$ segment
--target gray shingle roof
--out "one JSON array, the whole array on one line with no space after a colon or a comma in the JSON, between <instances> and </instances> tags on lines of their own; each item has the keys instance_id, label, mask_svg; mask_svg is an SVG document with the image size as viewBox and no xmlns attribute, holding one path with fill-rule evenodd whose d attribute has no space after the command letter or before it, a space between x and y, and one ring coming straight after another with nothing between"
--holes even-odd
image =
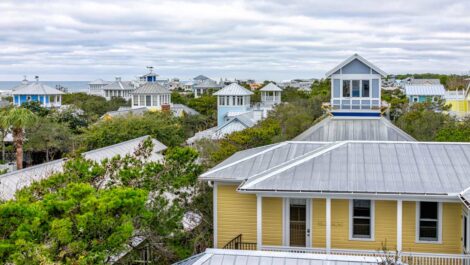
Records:
<instances>
[{"instance_id":1,"label":"gray shingle roof","mask_svg":"<svg viewBox=\"0 0 470 265\"><path fill-rule=\"evenodd\" d=\"M112 82L102 88L104 90L133 90L135 89L134 84L130 81L116 81Z\"/></svg>"},{"instance_id":2,"label":"gray shingle roof","mask_svg":"<svg viewBox=\"0 0 470 265\"><path fill-rule=\"evenodd\" d=\"M270 83L268 84L259 90L262 91L283 91L282 89L273 83Z\"/></svg>"},{"instance_id":3,"label":"gray shingle roof","mask_svg":"<svg viewBox=\"0 0 470 265\"><path fill-rule=\"evenodd\" d=\"M324 119L294 138L294 140L301 141L333 141L356 140L387 141L415 141L415 139L397 127L384 117L374 118L360 118L334 117L326 117Z\"/></svg>"},{"instance_id":4,"label":"gray shingle roof","mask_svg":"<svg viewBox=\"0 0 470 265\"><path fill-rule=\"evenodd\" d=\"M381 259L373 257L355 256L331 255L317 254L297 253L281 252L259 251L236 250L220 249L207 249L204 253L196 255L185 260L176 263L173 265L281 265L337 265L365 265L378 264Z\"/></svg>"},{"instance_id":5,"label":"gray shingle roof","mask_svg":"<svg viewBox=\"0 0 470 265\"><path fill-rule=\"evenodd\" d=\"M13 89L12 95L61 95L66 93L41 83L35 82L31 82L33 83L23 84L18 86Z\"/></svg>"},{"instance_id":6,"label":"gray shingle roof","mask_svg":"<svg viewBox=\"0 0 470 265\"><path fill-rule=\"evenodd\" d=\"M142 85L130 93L133 94L169 94L171 93L168 89L161 85L155 82L149 82Z\"/></svg>"},{"instance_id":7,"label":"gray shingle roof","mask_svg":"<svg viewBox=\"0 0 470 265\"><path fill-rule=\"evenodd\" d=\"M214 94L214 95L219 96L239 95L240 96L251 95L254 93L249 90L241 86L236 83L232 83L232 84L226 86L220 90L215 93Z\"/></svg>"},{"instance_id":8,"label":"gray shingle roof","mask_svg":"<svg viewBox=\"0 0 470 265\"><path fill-rule=\"evenodd\" d=\"M7 173L3 175L0 175L0 199L8 200L13 198L16 191L29 185L34 182L38 181L47 177L56 172L60 172L67 159L59 159L50 162ZM121 156L132 153L143 140L150 136L141 137L110 146L82 153L85 158L96 161L100 161L106 158L111 158L117 155L121 155ZM154 139L152 139L154 146L153 155L149 158L152 160L158 159L157 153L166 149L166 146Z\"/></svg>"},{"instance_id":9,"label":"gray shingle roof","mask_svg":"<svg viewBox=\"0 0 470 265\"><path fill-rule=\"evenodd\" d=\"M295 158L300 157L305 154L313 151L325 145L327 143L311 142L284 142L279 144L265 146L238 152L233 155L207 172L201 175L200 179L209 180L216 180L233 181L238 182L249 178L264 171L280 165Z\"/></svg>"},{"instance_id":10,"label":"gray shingle roof","mask_svg":"<svg viewBox=\"0 0 470 265\"><path fill-rule=\"evenodd\" d=\"M321 148L304 156L291 160L283 165L265 171L261 174L249 173L252 177L239 189L245 191L274 191L324 193L370 194L427 196L431 195L448 196L457 199L458 194L470 186L470 143L436 143L414 142L392 142L347 141L328 144Z\"/></svg>"},{"instance_id":11,"label":"gray shingle roof","mask_svg":"<svg viewBox=\"0 0 470 265\"><path fill-rule=\"evenodd\" d=\"M445 89L443 85L439 84L421 84L419 85L405 85L405 94L408 95L414 95L433 96L444 96L445 92Z\"/></svg>"}]
</instances>

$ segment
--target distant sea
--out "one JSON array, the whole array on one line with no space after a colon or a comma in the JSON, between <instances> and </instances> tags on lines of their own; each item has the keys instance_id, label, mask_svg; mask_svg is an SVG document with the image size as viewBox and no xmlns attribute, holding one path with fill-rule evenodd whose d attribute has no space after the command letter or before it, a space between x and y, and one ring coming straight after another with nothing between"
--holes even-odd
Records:
<instances>
[{"instance_id":1,"label":"distant sea","mask_svg":"<svg viewBox=\"0 0 470 265\"><path fill-rule=\"evenodd\" d=\"M89 81L39 81L51 87L56 88L56 86L61 86L67 88L69 92L73 93L74 92L87 92L88 90L88 85ZM21 81L0 81L0 90L11 90L12 88L21 84Z\"/></svg>"}]
</instances>

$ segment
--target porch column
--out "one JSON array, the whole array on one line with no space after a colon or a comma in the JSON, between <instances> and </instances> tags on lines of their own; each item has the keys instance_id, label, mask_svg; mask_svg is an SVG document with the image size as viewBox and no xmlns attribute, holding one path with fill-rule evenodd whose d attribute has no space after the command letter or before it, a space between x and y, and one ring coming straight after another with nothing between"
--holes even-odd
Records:
<instances>
[{"instance_id":1,"label":"porch column","mask_svg":"<svg viewBox=\"0 0 470 265\"><path fill-rule=\"evenodd\" d=\"M326 250L327 254L330 254L331 250L331 198L326 198Z\"/></svg>"},{"instance_id":2,"label":"porch column","mask_svg":"<svg viewBox=\"0 0 470 265\"><path fill-rule=\"evenodd\" d=\"M261 250L262 242L262 197L261 195L257 195L257 250Z\"/></svg>"},{"instance_id":3,"label":"porch column","mask_svg":"<svg viewBox=\"0 0 470 265\"><path fill-rule=\"evenodd\" d=\"M400 199L401 200L397 200L397 251L399 254L402 250L402 200Z\"/></svg>"}]
</instances>

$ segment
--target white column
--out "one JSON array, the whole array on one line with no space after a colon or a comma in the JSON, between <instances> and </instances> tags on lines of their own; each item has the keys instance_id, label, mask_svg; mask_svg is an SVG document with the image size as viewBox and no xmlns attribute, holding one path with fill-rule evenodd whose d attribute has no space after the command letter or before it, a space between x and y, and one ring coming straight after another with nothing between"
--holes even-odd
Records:
<instances>
[{"instance_id":1,"label":"white column","mask_svg":"<svg viewBox=\"0 0 470 265\"><path fill-rule=\"evenodd\" d=\"M261 195L257 195L257 250L261 250L262 242L262 197Z\"/></svg>"},{"instance_id":2,"label":"white column","mask_svg":"<svg viewBox=\"0 0 470 265\"><path fill-rule=\"evenodd\" d=\"M402 250L402 200L400 199L401 200L397 200L397 250L399 254Z\"/></svg>"},{"instance_id":3,"label":"white column","mask_svg":"<svg viewBox=\"0 0 470 265\"><path fill-rule=\"evenodd\" d=\"M218 238L218 231L217 212L217 194L218 186L216 182L214 182L213 187L213 240L214 248L217 248Z\"/></svg>"},{"instance_id":4,"label":"white column","mask_svg":"<svg viewBox=\"0 0 470 265\"><path fill-rule=\"evenodd\" d=\"M326 201L326 251L328 255L331 251L331 198L327 198Z\"/></svg>"}]
</instances>

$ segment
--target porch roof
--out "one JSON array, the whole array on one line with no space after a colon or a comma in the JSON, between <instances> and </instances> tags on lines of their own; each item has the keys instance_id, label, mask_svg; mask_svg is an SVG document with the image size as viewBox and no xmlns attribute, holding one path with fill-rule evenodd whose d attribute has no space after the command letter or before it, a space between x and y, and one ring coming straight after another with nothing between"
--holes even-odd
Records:
<instances>
[{"instance_id":1,"label":"porch roof","mask_svg":"<svg viewBox=\"0 0 470 265\"><path fill-rule=\"evenodd\" d=\"M460 192L470 187L470 143L464 143L394 142L352 141L345 141L331 143L317 150L300 157L295 158L284 164L264 171L258 174L252 174L244 184L239 187L239 191L252 192L272 191L277 192L299 192L389 194L438 195L457 197Z\"/></svg>"},{"instance_id":2,"label":"porch roof","mask_svg":"<svg viewBox=\"0 0 470 265\"><path fill-rule=\"evenodd\" d=\"M258 251L237 250L219 249L207 249L204 253L199 254L182 261L176 263L173 265L220 265L225 264L248 265L257 265L262 264L266 265L285 264L325 265L361 265L378 264L381 260L381 258L360 256L350 256L319 254L296 253L282 252Z\"/></svg>"}]
</instances>

